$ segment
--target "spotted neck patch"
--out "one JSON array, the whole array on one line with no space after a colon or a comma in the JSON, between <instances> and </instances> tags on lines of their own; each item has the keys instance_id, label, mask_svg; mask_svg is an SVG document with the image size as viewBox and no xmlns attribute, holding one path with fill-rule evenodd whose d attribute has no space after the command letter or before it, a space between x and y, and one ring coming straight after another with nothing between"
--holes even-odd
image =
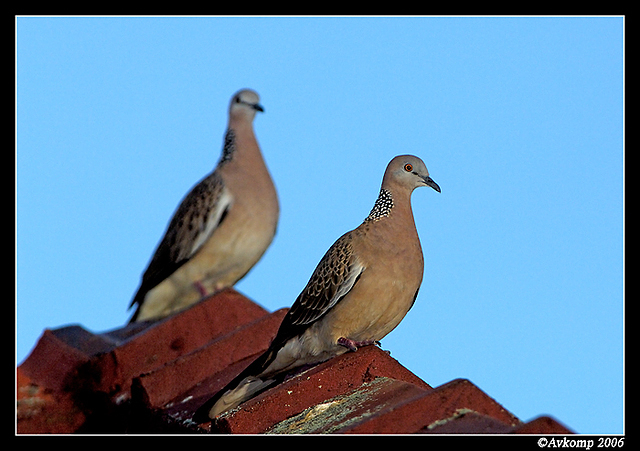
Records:
<instances>
[{"instance_id":1,"label":"spotted neck patch","mask_svg":"<svg viewBox=\"0 0 640 451\"><path fill-rule=\"evenodd\" d=\"M222 164L226 162L231 160L236 148L235 132L229 127L225 135L222 153L220 160L218 164Z\"/></svg>"},{"instance_id":2,"label":"spotted neck patch","mask_svg":"<svg viewBox=\"0 0 640 451\"><path fill-rule=\"evenodd\" d=\"M379 196L376 201L369 215L365 220L365 222L374 221L374 222L383 218L389 216L390 212L394 205L392 196L390 191L385 189L381 189Z\"/></svg>"}]
</instances>

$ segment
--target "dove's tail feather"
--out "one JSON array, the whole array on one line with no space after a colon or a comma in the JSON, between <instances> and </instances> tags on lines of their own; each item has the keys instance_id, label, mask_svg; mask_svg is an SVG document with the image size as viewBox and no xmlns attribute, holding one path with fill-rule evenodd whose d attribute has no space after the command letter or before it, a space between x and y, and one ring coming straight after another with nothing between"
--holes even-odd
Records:
<instances>
[{"instance_id":1,"label":"dove's tail feather","mask_svg":"<svg viewBox=\"0 0 640 451\"><path fill-rule=\"evenodd\" d=\"M250 399L260 392L272 385L276 381L273 379L266 379L264 380L253 376L245 377L236 388L225 391L218 399L208 412L208 416L210 419L226 411L236 407L245 401Z\"/></svg>"},{"instance_id":2,"label":"dove's tail feather","mask_svg":"<svg viewBox=\"0 0 640 451\"><path fill-rule=\"evenodd\" d=\"M275 377L266 377L262 378L258 376L264 371L275 358L277 353L270 348L256 359L249 366L205 403L196 410L193 417L193 421L200 423L208 422L216 416L228 410L236 407L246 400L250 399L271 386L279 379Z\"/></svg>"}]
</instances>

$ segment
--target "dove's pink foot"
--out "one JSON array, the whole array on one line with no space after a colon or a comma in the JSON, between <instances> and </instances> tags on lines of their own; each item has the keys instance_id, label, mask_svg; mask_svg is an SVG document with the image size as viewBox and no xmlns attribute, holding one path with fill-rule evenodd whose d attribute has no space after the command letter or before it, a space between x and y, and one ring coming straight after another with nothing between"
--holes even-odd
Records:
<instances>
[{"instance_id":1,"label":"dove's pink foot","mask_svg":"<svg viewBox=\"0 0 640 451\"><path fill-rule=\"evenodd\" d=\"M337 344L343 346L352 351L357 351L357 349L366 346L370 345L375 344L379 345L380 343L374 340L355 341L344 337L340 337L337 342Z\"/></svg>"},{"instance_id":2,"label":"dove's pink foot","mask_svg":"<svg viewBox=\"0 0 640 451\"><path fill-rule=\"evenodd\" d=\"M195 281L193 284L199 293L202 299L208 295L208 293L206 289L202 283L198 281Z\"/></svg>"}]
</instances>

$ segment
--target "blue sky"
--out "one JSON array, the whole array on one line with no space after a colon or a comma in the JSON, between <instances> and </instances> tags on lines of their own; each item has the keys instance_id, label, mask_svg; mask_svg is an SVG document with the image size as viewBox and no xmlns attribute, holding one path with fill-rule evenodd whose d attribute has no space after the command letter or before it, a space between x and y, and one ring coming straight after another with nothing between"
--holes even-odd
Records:
<instances>
[{"instance_id":1,"label":"blue sky","mask_svg":"<svg viewBox=\"0 0 640 451\"><path fill-rule=\"evenodd\" d=\"M328 247L343 233L361 224L375 202L385 166L393 156L409 153L421 156L443 193L418 188L412 198L415 219L425 254L425 277L417 301L403 322L381 342L392 356L435 387L456 378L468 378L524 421L548 413L580 433L622 433L624 416L623 304L624 19L620 17L18 17L16 39L16 362L24 361L44 329L79 323L94 333L123 326L132 312L126 311L143 271L176 206L192 185L211 170L219 158L229 98L245 86L259 91L266 112L255 119L255 130L280 195L281 215L277 236L262 260L235 288L271 311L291 305Z\"/></svg>"}]
</instances>

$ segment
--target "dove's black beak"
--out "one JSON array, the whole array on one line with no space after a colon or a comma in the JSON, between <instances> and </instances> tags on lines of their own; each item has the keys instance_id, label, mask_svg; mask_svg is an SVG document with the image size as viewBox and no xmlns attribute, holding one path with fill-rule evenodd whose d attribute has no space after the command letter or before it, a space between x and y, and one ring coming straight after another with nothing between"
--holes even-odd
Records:
<instances>
[{"instance_id":1,"label":"dove's black beak","mask_svg":"<svg viewBox=\"0 0 640 451\"><path fill-rule=\"evenodd\" d=\"M425 176L427 177L423 177L424 182L427 186L431 187L435 190L440 193L441 191L440 187L439 186L430 176Z\"/></svg>"}]
</instances>

